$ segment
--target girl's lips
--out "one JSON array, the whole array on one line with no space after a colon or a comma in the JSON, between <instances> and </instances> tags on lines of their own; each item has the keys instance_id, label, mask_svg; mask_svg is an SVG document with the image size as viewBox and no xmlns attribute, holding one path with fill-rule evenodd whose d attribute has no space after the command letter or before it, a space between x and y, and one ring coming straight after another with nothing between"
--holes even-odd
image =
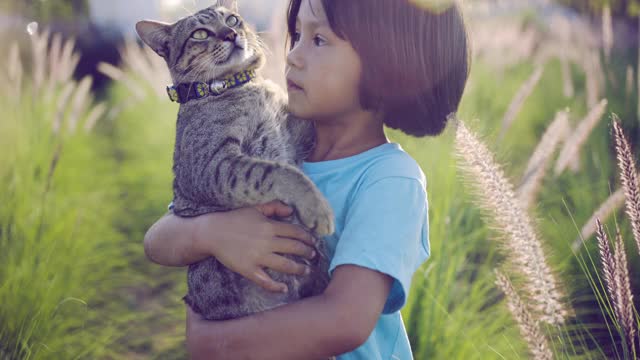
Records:
<instances>
[{"instance_id":1,"label":"girl's lips","mask_svg":"<svg viewBox=\"0 0 640 360\"><path fill-rule=\"evenodd\" d=\"M290 80L287 80L287 89L290 90L294 90L303 91L303 88L299 86L299 85L294 82Z\"/></svg>"}]
</instances>

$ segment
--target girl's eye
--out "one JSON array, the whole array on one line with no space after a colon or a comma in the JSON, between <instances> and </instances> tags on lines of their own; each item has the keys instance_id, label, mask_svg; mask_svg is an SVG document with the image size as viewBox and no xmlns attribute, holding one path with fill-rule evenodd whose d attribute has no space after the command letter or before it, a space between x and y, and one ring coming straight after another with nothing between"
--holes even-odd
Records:
<instances>
[{"instance_id":1,"label":"girl's eye","mask_svg":"<svg viewBox=\"0 0 640 360\"><path fill-rule=\"evenodd\" d=\"M239 23L239 19L238 17L234 15L230 15L226 20L226 25L230 27L234 27L235 26Z\"/></svg>"},{"instance_id":2,"label":"girl's eye","mask_svg":"<svg viewBox=\"0 0 640 360\"><path fill-rule=\"evenodd\" d=\"M206 30L205 30L199 29L201 30L196 30L192 35L191 37L194 39L199 40L204 40L208 38L209 36L209 32Z\"/></svg>"},{"instance_id":3,"label":"girl's eye","mask_svg":"<svg viewBox=\"0 0 640 360\"><path fill-rule=\"evenodd\" d=\"M295 43L299 42L300 40L301 34L297 31L293 33L292 38L292 42Z\"/></svg>"},{"instance_id":4,"label":"girl's eye","mask_svg":"<svg viewBox=\"0 0 640 360\"><path fill-rule=\"evenodd\" d=\"M315 45L317 46L321 46L326 43L326 40L319 36L315 36L313 40Z\"/></svg>"}]
</instances>

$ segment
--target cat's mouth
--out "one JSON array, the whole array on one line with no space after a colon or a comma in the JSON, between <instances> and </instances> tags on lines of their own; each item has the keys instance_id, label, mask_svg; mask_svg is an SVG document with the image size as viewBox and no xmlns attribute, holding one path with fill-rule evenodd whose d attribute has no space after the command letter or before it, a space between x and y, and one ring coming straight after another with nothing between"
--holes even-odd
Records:
<instances>
[{"instance_id":1,"label":"cat's mouth","mask_svg":"<svg viewBox=\"0 0 640 360\"><path fill-rule=\"evenodd\" d=\"M221 65L226 63L229 62L229 61L236 51L236 49L235 47L229 51L227 56L221 59L216 60L215 63L217 65Z\"/></svg>"},{"instance_id":2,"label":"cat's mouth","mask_svg":"<svg viewBox=\"0 0 640 360\"><path fill-rule=\"evenodd\" d=\"M235 56L241 56L245 52L245 48L239 44L233 44L231 48L228 52L227 56L221 59L215 61L216 66L217 65L222 65L228 63Z\"/></svg>"}]
</instances>

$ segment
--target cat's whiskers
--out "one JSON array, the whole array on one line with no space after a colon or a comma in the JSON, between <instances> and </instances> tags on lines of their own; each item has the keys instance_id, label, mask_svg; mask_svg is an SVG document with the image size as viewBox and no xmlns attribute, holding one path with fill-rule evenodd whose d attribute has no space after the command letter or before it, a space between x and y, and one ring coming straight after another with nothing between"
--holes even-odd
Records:
<instances>
[{"instance_id":1,"label":"cat's whiskers","mask_svg":"<svg viewBox=\"0 0 640 360\"><path fill-rule=\"evenodd\" d=\"M259 36L257 36L250 44L249 46L254 45L257 51L260 52L264 53L267 58L271 57L273 54L266 41Z\"/></svg>"}]
</instances>

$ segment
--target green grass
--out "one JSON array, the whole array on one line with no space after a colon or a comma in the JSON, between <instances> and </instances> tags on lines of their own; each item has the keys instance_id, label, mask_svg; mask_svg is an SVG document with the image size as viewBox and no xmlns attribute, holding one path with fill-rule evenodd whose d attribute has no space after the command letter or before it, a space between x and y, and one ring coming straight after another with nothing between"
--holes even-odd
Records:
<instances>
[{"instance_id":1,"label":"green grass","mask_svg":"<svg viewBox=\"0 0 640 360\"><path fill-rule=\"evenodd\" d=\"M106 316L106 309L122 310L115 307L113 289L124 281L122 252L127 246L122 235L113 226L110 220L118 210L119 205L114 187L115 179L111 174L115 168L115 162L100 155L98 144L102 139L80 132L74 135L52 133L51 128L51 114L55 113L53 105L39 99L31 101L29 96L23 96L20 104L10 103L6 96L0 100L0 107L6 109L1 123L0 142L5 150L0 154L0 201L3 205L0 209L0 289L0 349L10 358L40 359L55 358L96 358L110 353L107 345L116 334L123 312L114 312L113 316Z\"/></svg>"}]
</instances>

